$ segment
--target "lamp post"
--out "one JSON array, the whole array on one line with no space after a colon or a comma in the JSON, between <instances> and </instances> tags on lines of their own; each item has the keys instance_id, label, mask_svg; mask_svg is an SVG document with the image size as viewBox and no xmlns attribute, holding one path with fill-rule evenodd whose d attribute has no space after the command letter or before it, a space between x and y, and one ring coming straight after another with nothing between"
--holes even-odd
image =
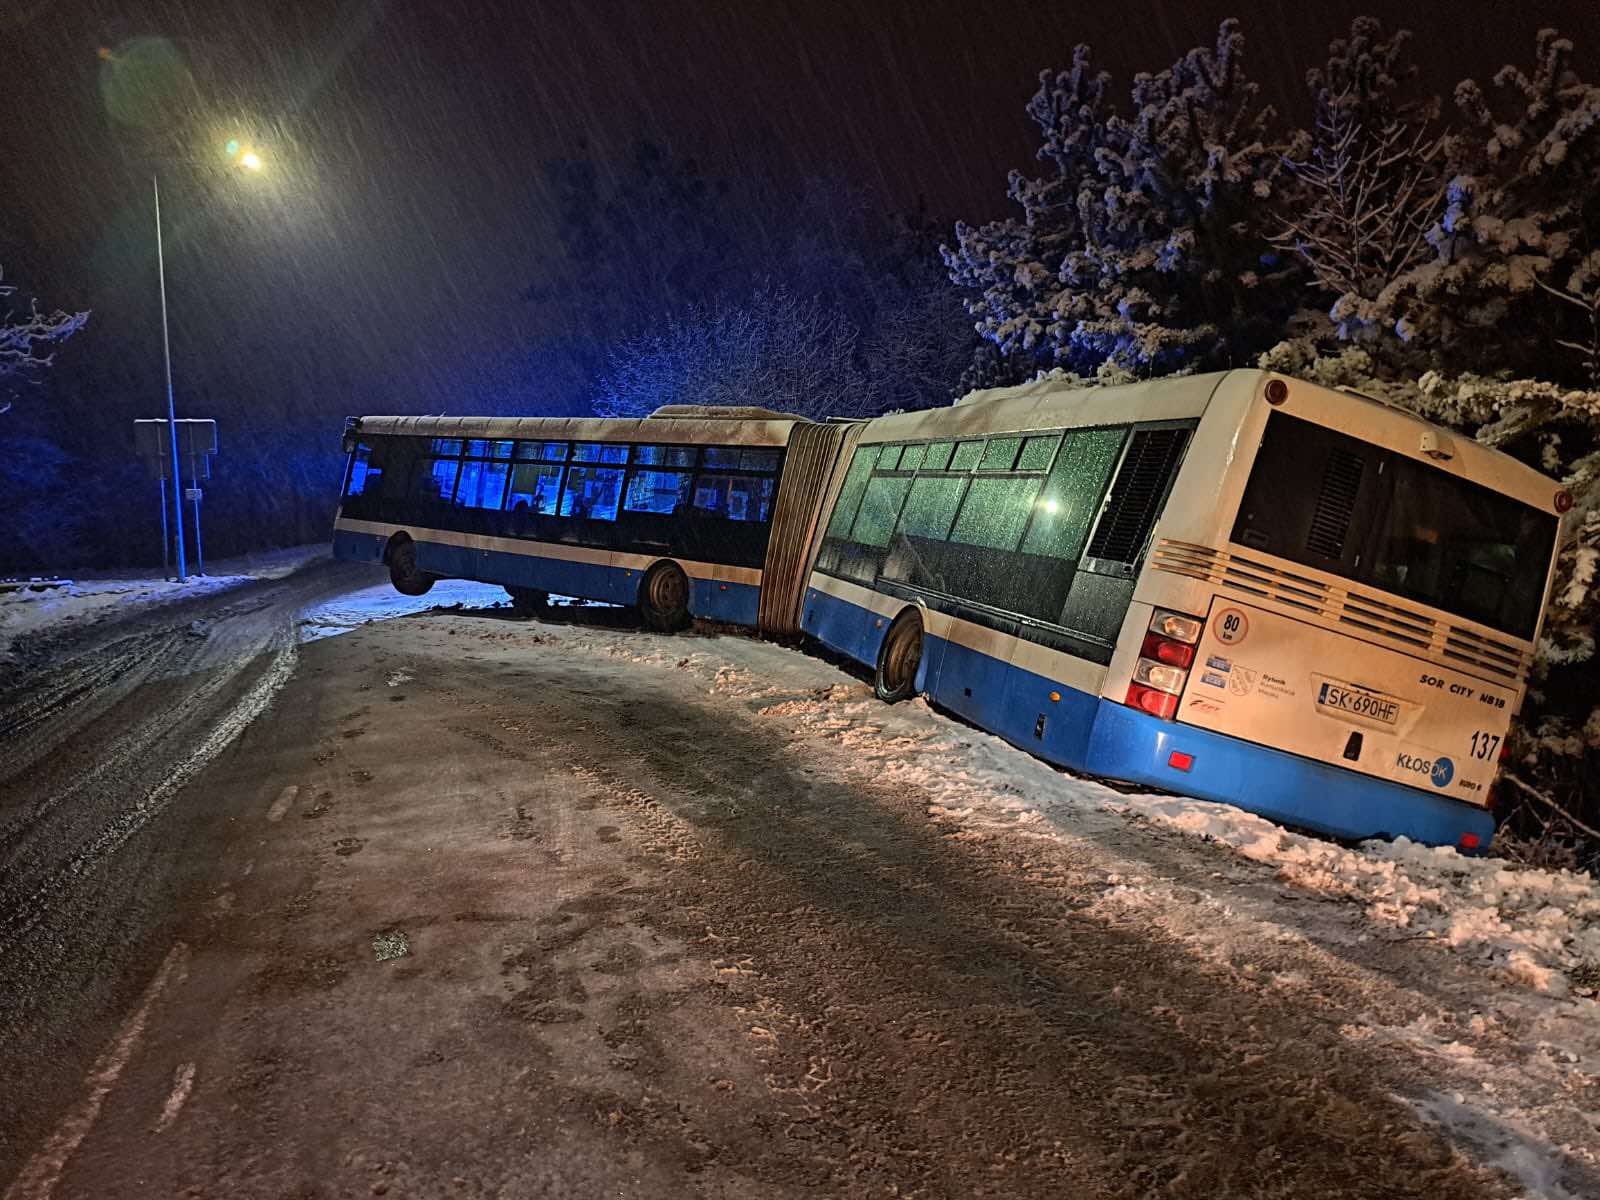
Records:
<instances>
[{"instance_id":1,"label":"lamp post","mask_svg":"<svg viewBox=\"0 0 1600 1200\"><path fill-rule=\"evenodd\" d=\"M177 436L166 290L158 172L152 172L151 178L154 201L154 212L158 265L167 410L167 429L173 475L174 528L176 544L176 562L177 582L187 583L187 572L181 470ZM259 171L263 162L254 150L242 150L237 140L228 142L227 156L246 170ZM165 523L165 499L163 499L163 518ZM198 520L198 501L196 511Z\"/></svg>"},{"instance_id":2,"label":"lamp post","mask_svg":"<svg viewBox=\"0 0 1600 1200\"><path fill-rule=\"evenodd\" d=\"M176 545L176 564L177 580L181 585L187 581L182 489L178 448L167 308L158 174L152 173L162 326L167 412L167 431L173 475Z\"/></svg>"}]
</instances>

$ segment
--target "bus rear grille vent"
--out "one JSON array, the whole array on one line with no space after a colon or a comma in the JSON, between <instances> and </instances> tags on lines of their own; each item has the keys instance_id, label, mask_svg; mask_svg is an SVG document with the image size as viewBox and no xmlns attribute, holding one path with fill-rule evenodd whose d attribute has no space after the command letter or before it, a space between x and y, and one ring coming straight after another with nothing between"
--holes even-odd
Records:
<instances>
[{"instance_id":1,"label":"bus rear grille vent","mask_svg":"<svg viewBox=\"0 0 1600 1200\"><path fill-rule=\"evenodd\" d=\"M1237 589L1309 612L1330 615L1328 586L1306 577L1240 556L1234 556L1193 544L1163 539L1154 553L1153 564L1157 568L1203 580L1227 584Z\"/></svg>"},{"instance_id":2,"label":"bus rear grille vent","mask_svg":"<svg viewBox=\"0 0 1600 1200\"><path fill-rule=\"evenodd\" d=\"M1342 559L1364 471L1364 461L1360 456L1342 448L1334 448L1329 457L1306 541L1307 548L1315 554L1334 560Z\"/></svg>"},{"instance_id":3,"label":"bus rear grille vent","mask_svg":"<svg viewBox=\"0 0 1600 1200\"><path fill-rule=\"evenodd\" d=\"M1346 598L1339 616L1340 622L1382 634L1418 647L1427 648L1432 644L1438 623L1423 615L1387 602L1351 593Z\"/></svg>"},{"instance_id":4,"label":"bus rear grille vent","mask_svg":"<svg viewBox=\"0 0 1600 1200\"><path fill-rule=\"evenodd\" d=\"M1221 585L1346 625L1367 639L1426 651L1494 675L1515 684L1525 677L1528 655L1517 647L1454 625L1445 626L1425 615L1402 605L1353 592L1341 596L1329 585L1255 560L1172 539L1162 539L1152 555L1153 568Z\"/></svg>"},{"instance_id":5,"label":"bus rear grille vent","mask_svg":"<svg viewBox=\"0 0 1600 1200\"><path fill-rule=\"evenodd\" d=\"M1138 430L1135 434L1113 484L1088 550L1088 557L1124 563L1135 562L1155 522L1160 506L1189 437L1189 430L1180 428Z\"/></svg>"},{"instance_id":6,"label":"bus rear grille vent","mask_svg":"<svg viewBox=\"0 0 1600 1200\"><path fill-rule=\"evenodd\" d=\"M1496 674L1514 682L1520 682L1527 668L1527 656L1515 647L1498 642L1457 626L1449 626L1444 645L1445 656Z\"/></svg>"}]
</instances>

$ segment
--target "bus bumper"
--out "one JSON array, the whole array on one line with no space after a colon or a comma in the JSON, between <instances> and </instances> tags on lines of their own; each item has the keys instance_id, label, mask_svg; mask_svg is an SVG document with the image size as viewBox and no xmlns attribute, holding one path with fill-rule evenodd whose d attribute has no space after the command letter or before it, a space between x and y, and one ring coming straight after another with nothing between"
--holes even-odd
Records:
<instances>
[{"instance_id":1,"label":"bus bumper","mask_svg":"<svg viewBox=\"0 0 1600 1200\"><path fill-rule=\"evenodd\" d=\"M1466 854L1485 852L1495 831L1490 812L1462 802L1149 715L1102 698L1090 733L1085 769L1090 773L1233 805L1286 824L1345 839L1406 837L1422 844L1454 847ZM1188 769L1175 765L1174 756L1187 756Z\"/></svg>"}]
</instances>

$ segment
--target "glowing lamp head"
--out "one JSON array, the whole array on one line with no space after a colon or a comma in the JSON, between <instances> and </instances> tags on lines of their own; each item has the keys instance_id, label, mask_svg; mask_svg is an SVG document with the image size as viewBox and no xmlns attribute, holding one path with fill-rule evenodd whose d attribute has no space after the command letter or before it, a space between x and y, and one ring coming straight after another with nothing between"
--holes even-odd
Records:
<instances>
[{"instance_id":1,"label":"glowing lamp head","mask_svg":"<svg viewBox=\"0 0 1600 1200\"><path fill-rule=\"evenodd\" d=\"M251 151L242 155L240 159L241 166L253 171L261 169L262 161L255 152Z\"/></svg>"}]
</instances>

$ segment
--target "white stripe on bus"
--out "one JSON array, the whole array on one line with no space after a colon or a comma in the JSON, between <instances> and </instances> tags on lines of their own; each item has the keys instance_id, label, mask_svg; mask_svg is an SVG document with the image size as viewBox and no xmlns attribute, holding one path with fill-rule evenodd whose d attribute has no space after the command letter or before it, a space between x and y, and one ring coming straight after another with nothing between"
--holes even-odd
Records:
<instances>
[{"instance_id":1,"label":"white stripe on bus","mask_svg":"<svg viewBox=\"0 0 1600 1200\"><path fill-rule=\"evenodd\" d=\"M817 572L812 574L808 587L888 619L909 607L918 607L927 633L1005 662L1068 687L1094 695L1099 695L1107 673L1107 667L943 613L919 606L912 601L879 593L863 586Z\"/></svg>"},{"instance_id":2,"label":"white stripe on bus","mask_svg":"<svg viewBox=\"0 0 1600 1200\"><path fill-rule=\"evenodd\" d=\"M341 517L335 522L335 529L387 538L396 532L405 532L415 541L473 549L642 571L656 562L669 559L679 564L690 578L760 587L762 575L761 569L699 562L663 554L645 555L587 547L442 530L392 523L365 521Z\"/></svg>"}]
</instances>

